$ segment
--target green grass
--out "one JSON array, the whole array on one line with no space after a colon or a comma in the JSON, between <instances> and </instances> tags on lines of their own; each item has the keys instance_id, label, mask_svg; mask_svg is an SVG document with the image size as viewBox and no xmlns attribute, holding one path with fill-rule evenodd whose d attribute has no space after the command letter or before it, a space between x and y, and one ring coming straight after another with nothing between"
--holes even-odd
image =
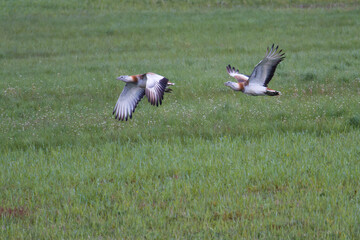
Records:
<instances>
[{"instance_id":1,"label":"green grass","mask_svg":"<svg viewBox=\"0 0 360 240\"><path fill-rule=\"evenodd\" d=\"M112 1L52 1L40 0L30 5L25 1L4 1L0 2L0 226L0 236L6 239L211 239L356 239L360 237L360 146L360 67L359 4L349 1L274 1L257 6L246 1L138 1L117 3ZM130 122L117 122L111 113L124 84L116 80L118 75L143 73L148 71L159 73L176 83L171 94L166 94L163 105L155 108L142 99ZM286 53L286 58L279 66L269 87L283 92L281 97L251 97L232 91L222 84L230 79L224 66L231 64L247 75L264 55L266 47L277 43Z\"/></svg>"}]
</instances>

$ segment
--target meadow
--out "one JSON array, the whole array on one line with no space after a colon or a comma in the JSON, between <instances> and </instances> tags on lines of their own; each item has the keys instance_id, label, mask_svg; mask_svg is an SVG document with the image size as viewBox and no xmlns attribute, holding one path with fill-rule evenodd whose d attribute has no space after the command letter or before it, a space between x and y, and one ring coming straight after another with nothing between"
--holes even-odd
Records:
<instances>
[{"instance_id":1,"label":"meadow","mask_svg":"<svg viewBox=\"0 0 360 240\"><path fill-rule=\"evenodd\" d=\"M41 0L33 1L0 1L0 232L0 239L360 239L360 34L360 5L355 1L235 1L157 1L153 0L131 1L59 1ZM152 107L145 98L140 102L131 120L126 122L116 121L111 113L125 83L115 80L118 75L144 73L149 71L159 73L175 83L172 93L166 93L161 107ZM223 83L230 80L225 68L229 63L248 75L263 57L267 47L274 43L286 52L286 58L278 67L270 87L282 92L281 97L251 97L227 88Z\"/></svg>"}]
</instances>

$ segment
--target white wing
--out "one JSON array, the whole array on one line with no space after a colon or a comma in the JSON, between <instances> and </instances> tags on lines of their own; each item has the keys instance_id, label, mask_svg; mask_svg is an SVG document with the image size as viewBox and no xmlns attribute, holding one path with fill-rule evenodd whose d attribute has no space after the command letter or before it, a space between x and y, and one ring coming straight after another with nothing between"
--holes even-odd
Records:
<instances>
[{"instance_id":1,"label":"white wing","mask_svg":"<svg viewBox=\"0 0 360 240\"><path fill-rule=\"evenodd\" d=\"M269 51L269 48L267 48L266 57L265 55L264 59L257 64L249 78L249 84L257 84L266 87L272 78L276 69L277 65L285 58L284 56L285 52L281 54L282 50L278 51L277 53L278 45L274 50L274 43Z\"/></svg>"},{"instance_id":2,"label":"white wing","mask_svg":"<svg viewBox=\"0 0 360 240\"><path fill-rule=\"evenodd\" d=\"M160 106L162 103L163 96L168 82L168 79L160 75L153 73L147 73L146 76L147 79L146 84L145 93L147 97L149 102L153 105Z\"/></svg>"},{"instance_id":3,"label":"white wing","mask_svg":"<svg viewBox=\"0 0 360 240\"><path fill-rule=\"evenodd\" d=\"M230 66L229 64L226 68L228 73L230 76L235 78L239 82L246 82L249 78L249 76L239 73L239 70L235 70L235 68Z\"/></svg>"},{"instance_id":4,"label":"white wing","mask_svg":"<svg viewBox=\"0 0 360 240\"><path fill-rule=\"evenodd\" d=\"M126 84L122 92L119 97L114 109L113 114L115 114L115 119L123 120L127 121L129 119L127 118L132 118L132 114L135 110L136 107L139 102L143 97L145 93L144 89L139 87L134 83L126 83Z\"/></svg>"}]
</instances>

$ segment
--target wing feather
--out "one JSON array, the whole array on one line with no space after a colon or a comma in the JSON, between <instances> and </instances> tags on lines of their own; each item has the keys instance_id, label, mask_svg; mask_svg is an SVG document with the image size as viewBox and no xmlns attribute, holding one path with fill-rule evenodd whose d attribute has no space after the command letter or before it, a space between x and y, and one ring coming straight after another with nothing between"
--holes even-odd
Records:
<instances>
[{"instance_id":1,"label":"wing feather","mask_svg":"<svg viewBox=\"0 0 360 240\"><path fill-rule=\"evenodd\" d=\"M242 82L246 82L249 78L249 76L239 73L239 70L235 70L235 69L233 66L232 68L230 64L226 67L228 73L230 76L236 78L239 83Z\"/></svg>"},{"instance_id":2,"label":"wing feather","mask_svg":"<svg viewBox=\"0 0 360 240\"><path fill-rule=\"evenodd\" d=\"M145 91L145 95L147 96L149 102L153 105L154 105L158 106L162 104L163 97L168 81L168 79L164 77L157 74L151 73L147 73L146 75L147 79Z\"/></svg>"},{"instance_id":3,"label":"wing feather","mask_svg":"<svg viewBox=\"0 0 360 240\"><path fill-rule=\"evenodd\" d=\"M123 121L127 121L127 120L132 118L132 114L135 110L136 107L139 102L143 97L145 95L145 91L144 89L139 87L134 83L127 83L124 88L118 99L113 111L114 116L115 114L115 119L117 119Z\"/></svg>"},{"instance_id":4,"label":"wing feather","mask_svg":"<svg viewBox=\"0 0 360 240\"><path fill-rule=\"evenodd\" d=\"M266 87L272 78L275 72L277 65L285 58L284 54L281 49L278 53L277 51L279 47L277 45L275 49L273 44L270 50L268 47L264 58L256 65L249 79L249 84L257 84Z\"/></svg>"}]
</instances>

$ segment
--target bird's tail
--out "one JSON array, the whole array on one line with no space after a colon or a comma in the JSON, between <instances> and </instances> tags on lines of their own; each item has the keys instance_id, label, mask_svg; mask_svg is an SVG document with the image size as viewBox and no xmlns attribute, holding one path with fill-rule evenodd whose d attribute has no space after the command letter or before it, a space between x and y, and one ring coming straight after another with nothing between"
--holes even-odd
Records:
<instances>
[{"instance_id":1,"label":"bird's tail","mask_svg":"<svg viewBox=\"0 0 360 240\"><path fill-rule=\"evenodd\" d=\"M165 92L171 93L172 91L172 89L168 87L168 86L172 86L176 84L175 83L169 82L168 81L167 85L166 89L165 87Z\"/></svg>"},{"instance_id":2,"label":"bird's tail","mask_svg":"<svg viewBox=\"0 0 360 240\"><path fill-rule=\"evenodd\" d=\"M281 92L271 89L267 88L267 91L264 93L269 96L274 96L281 95Z\"/></svg>"}]
</instances>

